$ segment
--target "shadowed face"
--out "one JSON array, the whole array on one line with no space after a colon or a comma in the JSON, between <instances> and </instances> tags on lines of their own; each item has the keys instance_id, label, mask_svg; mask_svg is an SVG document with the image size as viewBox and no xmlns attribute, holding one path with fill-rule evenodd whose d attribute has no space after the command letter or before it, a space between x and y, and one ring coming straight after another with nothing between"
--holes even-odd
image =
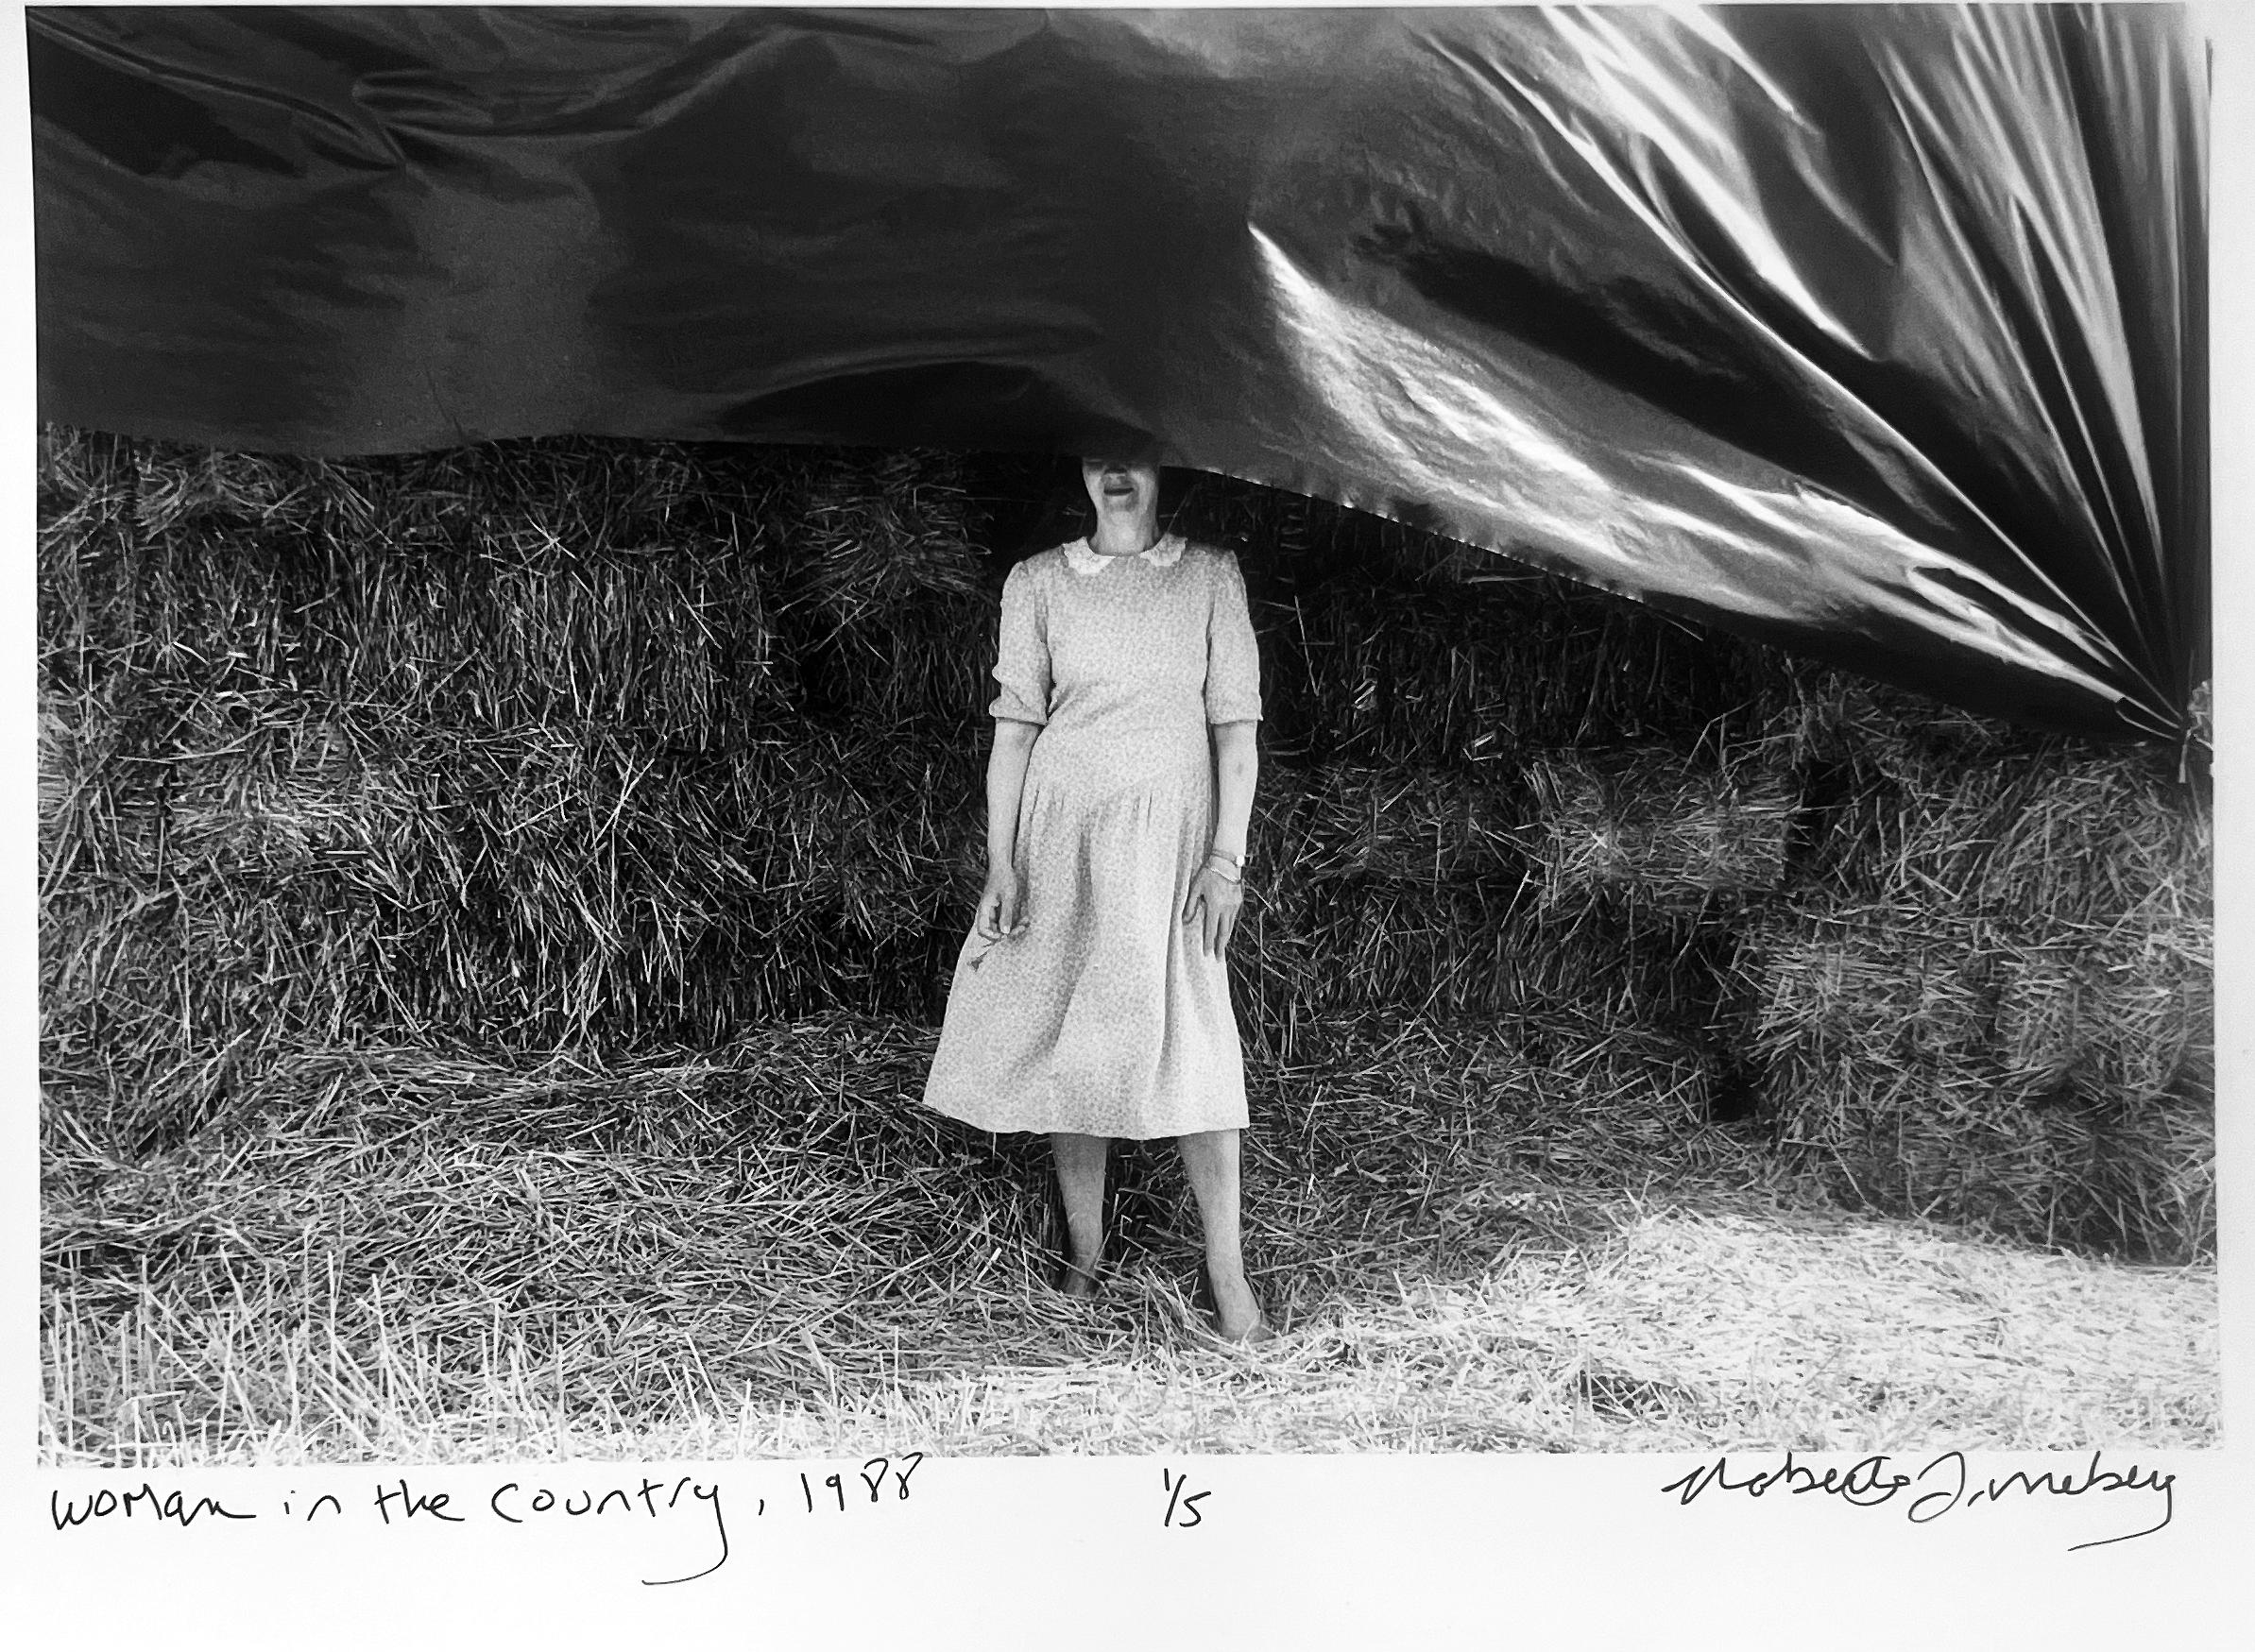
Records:
<instances>
[{"instance_id":1,"label":"shadowed face","mask_svg":"<svg viewBox=\"0 0 2255 1652\"><path fill-rule=\"evenodd\" d=\"M1118 532L1149 525L1156 520L1159 472L1154 465L1115 459L1088 458L1082 460L1083 483L1096 510L1100 530L1108 526Z\"/></svg>"}]
</instances>

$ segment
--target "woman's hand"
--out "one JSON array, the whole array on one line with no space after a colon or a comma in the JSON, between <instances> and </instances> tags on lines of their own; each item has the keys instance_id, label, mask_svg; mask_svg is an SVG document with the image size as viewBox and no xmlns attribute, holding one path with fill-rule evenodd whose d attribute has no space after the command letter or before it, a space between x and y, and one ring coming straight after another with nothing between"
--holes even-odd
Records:
<instances>
[{"instance_id":1,"label":"woman's hand","mask_svg":"<svg viewBox=\"0 0 2255 1652\"><path fill-rule=\"evenodd\" d=\"M1022 882L1013 865L1005 862L990 866L978 906L975 920L975 931L983 939L997 941L1021 933L1026 927Z\"/></svg>"},{"instance_id":2,"label":"woman's hand","mask_svg":"<svg viewBox=\"0 0 2255 1652\"><path fill-rule=\"evenodd\" d=\"M1197 920L1201 925L1201 947L1207 955L1219 958L1224 953L1234 930L1243 897L1242 886L1208 863L1194 876L1181 918L1186 925Z\"/></svg>"}]
</instances>

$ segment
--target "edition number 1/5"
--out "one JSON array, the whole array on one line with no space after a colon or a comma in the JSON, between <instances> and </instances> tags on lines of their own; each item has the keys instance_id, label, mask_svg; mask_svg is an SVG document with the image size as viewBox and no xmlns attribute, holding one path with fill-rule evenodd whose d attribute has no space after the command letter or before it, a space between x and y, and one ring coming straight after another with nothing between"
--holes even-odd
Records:
<instances>
[{"instance_id":1,"label":"edition number 1/5","mask_svg":"<svg viewBox=\"0 0 2255 1652\"><path fill-rule=\"evenodd\" d=\"M1169 1495L1167 1508L1162 1521L1163 1525L1171 1528L1187 1529L1203 1524L1204 1514L1196 1506L1211 1494L1210 1490L1189 1491L1187 1474L1172 1473L1162 1468L1163 1486Z\"/></svg>"}]
</instances>

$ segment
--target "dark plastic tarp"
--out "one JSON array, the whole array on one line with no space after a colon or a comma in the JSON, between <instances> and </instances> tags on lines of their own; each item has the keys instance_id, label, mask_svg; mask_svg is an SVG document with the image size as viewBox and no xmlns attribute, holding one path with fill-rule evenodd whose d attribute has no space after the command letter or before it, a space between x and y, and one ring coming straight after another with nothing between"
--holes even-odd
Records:
<instances>
[{"instance_id":1,"label":"dark plastic tarp","mask_svg":"<svg viewBox=\"0 0 2255 1652\"><path fill-rule=\"evenodd\" d=\"M2178 738L2206 662L2205 56L2175 8L1389 11L34 10L30 15L43 416L83 426L253 450L364 453L557 433L1071 451L1119 445L1387 513L1976 707L2072 730Z\"/></svg>"}]
</instances>

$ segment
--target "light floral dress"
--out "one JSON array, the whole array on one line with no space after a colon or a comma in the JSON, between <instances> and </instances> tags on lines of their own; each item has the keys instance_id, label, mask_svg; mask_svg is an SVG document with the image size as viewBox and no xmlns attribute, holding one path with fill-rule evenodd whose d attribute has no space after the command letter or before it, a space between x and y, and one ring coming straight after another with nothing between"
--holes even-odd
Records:
<instances>
[{"instance_id":1,"label":"light floral dress","mask_svg":"<svg viewBox=\"0 0 2255 1652\"><path fill-rule=\"evenodd\" d=\"M1208 725L1259 718L1258 659L1241 576L1234 554L1169 536L1137 555L1103 556L1081 541L1036 554L1012 569L1003 588L994 717L1042 724L1033 744L1018 812L1016 844L1026 928L994 943L970 933L952 975L942 1034L924 1094L928 1106L988 1131L1056 1131L1140 1139L1245 1126L1247 1115L1240 1047L1222 961L1203 954L1198 925L1180 921L1190 882L1211 848L1217 799Z\"/></svg>"}]
</instances>

